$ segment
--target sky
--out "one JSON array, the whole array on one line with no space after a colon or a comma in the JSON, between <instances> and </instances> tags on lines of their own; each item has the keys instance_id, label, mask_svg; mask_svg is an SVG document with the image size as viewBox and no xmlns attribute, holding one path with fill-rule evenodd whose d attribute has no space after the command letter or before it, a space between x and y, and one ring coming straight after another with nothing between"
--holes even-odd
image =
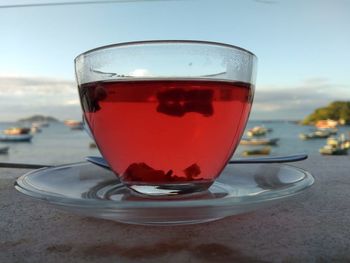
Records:
<instances>
[{"instance_id":1,"label":"sky","mask_svg":"<svg viewBox=\"0 0 350 263\"><path fill-rule=\"evenodd\" d=\"M190 39L222 42L242 47L255 53L258 58L258 65L256 90L251 119L301 119L318 107L324 106L334 100L350 100L350 0L344 0L216 0L128 1L83 5L25 7L4 8L6 4L10 5L47 2L51 3L61 1L36 1L2 0L0 6L0 121L11 121L34 114L50 115L61 119L80 118L81 114L74 73L74 58L82 52L100 46L122 42L158 39Z\"/></svg>"}]
</instances>

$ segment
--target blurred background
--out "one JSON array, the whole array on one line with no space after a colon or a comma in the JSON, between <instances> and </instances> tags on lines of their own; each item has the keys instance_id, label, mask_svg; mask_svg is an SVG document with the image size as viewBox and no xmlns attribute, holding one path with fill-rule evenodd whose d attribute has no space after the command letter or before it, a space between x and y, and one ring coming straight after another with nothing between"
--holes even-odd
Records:
<instances>
[{"instance_id":1,"label":"blurred background","mask_svg":"<svg viewBox=\"0 0 350 263\"><path fill-rule=\"evenodd\" d=\"M241 145L235 155L250 155L249 151L259 154L260 147L269 148L268 154L283 154L299 152L318 154L321 148L328 143L326 138L348 140L350 117L350 54L349 50L350 42L350 1L344 0L328 1L324 0L294 1L270 0L173 0L67 1L3 0L0 4L0 131L13 127L30 127L32 138L27 142L0 141L0 161L56 164L84 160L85 155L99 155L91 138L80 128L81 112L74 74L74 58L82 52L100 46L121 42L158 39L190 39L222 42L239 46L251 51L258 56L258 72L255 99L247 131L257 126L268 130L262 135L245 136L248 141L255 137L263 145ZM333 118L337 123L328 134L314 140L317 120ZM317 109L323 107L323 112L310 116ZM271 145L270 139L278 139L277 145ZM327 107L333 102L343 103ZM64 123L65 119L77 122ZM311 138L302 138L301 133ZM298 122L303 121L306 126Z\"/></svg>"}]
</instances>

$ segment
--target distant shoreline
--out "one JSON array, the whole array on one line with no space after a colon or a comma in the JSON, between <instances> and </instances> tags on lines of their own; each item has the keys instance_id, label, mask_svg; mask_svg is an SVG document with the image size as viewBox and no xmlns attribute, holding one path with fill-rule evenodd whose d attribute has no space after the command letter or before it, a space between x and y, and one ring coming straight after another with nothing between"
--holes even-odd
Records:
<instances>
[{"instance_id":1,"label":"distant shoreline","mask_svg":"<svg viewBox=\"0 0 350 263\"><path fill-rule=\"evenodd\" d=\"M59 122L59 120L51 116L38 115L34 115L29 117L23 118L22 118L16 121L17 122Z\"/></svg>"}]
</instances>

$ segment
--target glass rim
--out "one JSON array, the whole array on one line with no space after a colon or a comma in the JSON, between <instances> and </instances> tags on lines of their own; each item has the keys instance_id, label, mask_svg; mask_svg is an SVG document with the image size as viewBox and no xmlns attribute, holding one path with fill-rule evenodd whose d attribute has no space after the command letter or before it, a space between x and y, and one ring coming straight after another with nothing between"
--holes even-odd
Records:
<instances>
[{"instance_id":1,"label":"glass rim","mask_svg":"<svg viewBox=\"0 0 350 263\"><path fill-rule=\"evenodd\" d=\"M100 50L116 47L130 46L134 46L148 44L188 44L209 45L230 48L232 49L241 51L246 53L251 56L253 56L257 61L257 56L252 52L246 49L233 45L220 42L211 41L195 40L145 40L143 41L135 41L123 42L112 44L106 45L91 49L82 53L75 57L74 61L76 62L78 58L82 57Z\"/></svg>"}]
</instances>

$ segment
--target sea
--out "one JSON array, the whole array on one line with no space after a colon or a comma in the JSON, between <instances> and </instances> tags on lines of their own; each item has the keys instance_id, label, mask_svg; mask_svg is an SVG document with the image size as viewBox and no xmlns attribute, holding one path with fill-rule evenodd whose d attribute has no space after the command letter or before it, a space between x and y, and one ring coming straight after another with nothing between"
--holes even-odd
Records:
<instances>
[{"instance_id":1,"label":"sea","mask_svg":"<svg viewBox=\"0 0 350 263\"><path fill-rule=\"evenodd\" d=\"M0 142L0 148L4 146L8 146L9 150L7 154L0 154L0 162L40 164L47 165L56 165L84 161L86 156L100 156L99 149L89 147L93 140L84 130L72 130L60 122L52 123L47 127L43 127L41 133L35 133L31 142L20 142L14 143L4 142ZM319 149L326 144L326 139L303 140L299 139L299 134L312 132L315 128L311 126L302 126L290 121L249 121L245 130L247 130L255 126L263 126L272 130L265 136L268 138L279 138L277 146L271 146L271 151L270 155L283 155L301 153L306 153L310 155L319 155ZM233 158L239 158L244 151L260 148L262 146L246 146L240 145L236 150ZM343 126L338 128L338 135L344 133L348 139L350 132L350 126ZM11 127L18 126L18 123L0 122L0 130Z\"/></svg>"}]
</instances>

